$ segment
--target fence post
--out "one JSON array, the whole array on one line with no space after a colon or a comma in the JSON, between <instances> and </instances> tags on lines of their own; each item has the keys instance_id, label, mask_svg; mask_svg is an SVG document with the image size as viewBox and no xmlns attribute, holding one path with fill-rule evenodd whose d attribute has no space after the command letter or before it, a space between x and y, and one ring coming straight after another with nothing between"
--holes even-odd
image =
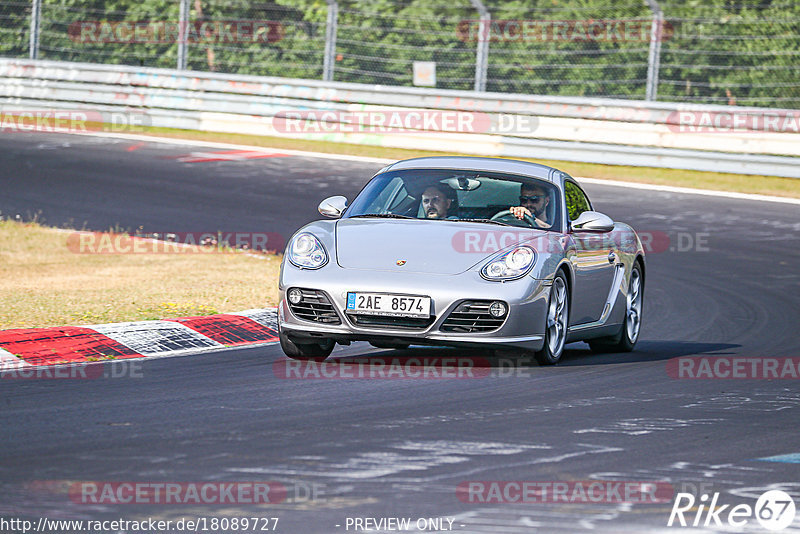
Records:
<instances>
[{"instance_id":1,"label":"fence post","mask_svg":"<svg viewBox=\"0 0 800 534\"><path fill-rule=\"evenodd\" d=\"M488 10L484 5L481 0L470 0L473 6L479 13L480 20L479 25L478 40L476 54L476 64L474 90L478 92L485 92L486 90L488 63L488 57L491 15Z\"/></svg>"},{"instance_id":2,"label":"fence post","mask_svg":"<svg viewBox=\"0 0 800 534\"><path fill-rule=\"evenodd\" d=\"M324 55L323 62L323 81L333 81L334 73L336 42L338 23L338 5L336 0L327 0L328 6Z\"/></svg>"},{"instance_id":3,"label":"fence post","mask_svg":"<svg viewBox=\"0 0 800 534\"><path fill-rule=\"evenodd\" d=\"M178 39L177 62L177 70L186 70L187 66L187 44L188 30L190 7L189 0L179 0L179 30Z\"/></svg>"},{"instance_id":4,"label":"fence post","mask_svg":"<svg viewBox=\"0 0 800 534\"><path fill-rule=\"evenodd\" d=\"M659 75L660 60L661 42L663 37L664 23L664 18L663 13L656 0L645 0L653 14L649 50L646 89L646 101L655 101L657 98L657 94Z\"/></svg>"},{"instance_id":5,"label":"fence post","mask_svg":"<svg viewBox=\"0 0 800 534\"><path fill-rule=\"evenodd\" d=\"M29 56L30 59L38 59L39 51L40 30L41 8L41 0L32 0L30 25Z\"/></svg>"}]
</instances>

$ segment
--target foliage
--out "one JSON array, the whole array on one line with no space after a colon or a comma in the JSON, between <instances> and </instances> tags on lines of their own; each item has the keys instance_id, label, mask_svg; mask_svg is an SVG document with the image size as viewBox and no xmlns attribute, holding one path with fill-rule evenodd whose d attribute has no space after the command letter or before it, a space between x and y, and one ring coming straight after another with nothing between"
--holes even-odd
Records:
<instances>
[{"instance_id":1,"label":"foliage","mask_svg":"<svg viewBox=\"0 0 800 534\"><path fill-rule=\"evenodd\" d=\"M650 11L642 0L484 0L493 17L489 42L487 91L643 99L648 69ZM796 77L800 60L800 4L789 0L747 0L749 4L730 0L661 0L667 29L661 46L658 97L662 100L800 108L800 83ZM478 42L478 13L468 0L339 0L337 43L334 65L335 81L399 85L413 84L413 61L435 61L437 66L437 88L473 90ZM222 21L273 21L278 33L269 39L206 40L187 44L189 69L299 78L321 79L329 3L323 0L190 0L190 20L196 23ZM179 49L175 42L86 42L69 33L78 21L178 21L178 0L42 0L40 58L175 68ZM7 0L0 9L0 54L10 57L27 57L30 5L29 0ZM560 24L580 28L592 22L612 26L618 23L644 28L640 35L623 39L581 39L553 30ZM518 38L503 31L526 22L545 32Z\"/></svg>"}]
</instances>

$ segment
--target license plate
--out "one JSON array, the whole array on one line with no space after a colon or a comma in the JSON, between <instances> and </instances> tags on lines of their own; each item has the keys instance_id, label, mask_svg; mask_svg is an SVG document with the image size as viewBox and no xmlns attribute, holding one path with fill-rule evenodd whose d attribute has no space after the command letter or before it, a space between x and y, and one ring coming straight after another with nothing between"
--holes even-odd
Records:
<instances>
[{"instance_id":1,"label":"license plate","mask_svg":"<svg viewBox=\"0 0 800 534\"><path fill-rule=\"evenodd\" d=\"M407 317L429 318L430 314L430 297L421 296L375 293L347 292L347 311L351 313Z\"/></svg>"}]
</instances>

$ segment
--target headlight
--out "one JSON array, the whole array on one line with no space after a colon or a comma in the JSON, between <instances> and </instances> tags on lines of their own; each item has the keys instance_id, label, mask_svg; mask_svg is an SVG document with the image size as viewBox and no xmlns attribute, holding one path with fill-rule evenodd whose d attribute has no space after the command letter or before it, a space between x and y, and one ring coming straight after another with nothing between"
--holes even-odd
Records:
<instances>
[{"instance_id":1,"label":"headlight","mask_svg":"<svg viewBox=\"0 0 800 534\"><path fill-rule=\"evenodd\" d=\"M328 261L328 257L324 248L317 238L309 233L299 233L290 243L287 254L290 262L297 267L309 269L316 269L325 265Z\"/></svg>"},{"instance_id":2,"label":"headlight","mask_svg":"<svg viewBox=\"0 0 800 534\"><path fill-rule=\"evenodd\" d=\"M535 262L535 252L531 247L525 246L519 246L494 258L484 266L481 272L482 276L488 280L497 281L511 280L520 278L530 271Z\"/></svg>"}]
</instances>

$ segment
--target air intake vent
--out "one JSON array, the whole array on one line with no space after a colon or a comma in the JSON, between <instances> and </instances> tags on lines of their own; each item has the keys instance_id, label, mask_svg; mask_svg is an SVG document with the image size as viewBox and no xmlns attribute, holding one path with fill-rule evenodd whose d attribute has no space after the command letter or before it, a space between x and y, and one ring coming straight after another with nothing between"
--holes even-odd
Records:
<instances>
[{"instance_id":1,"label":"air intake vent","mask_svg":"<svg viewBox=\"0 0 800 534\"><path fill-rule=\"evenodd\" d=\"M432 316L428 318L395 317L387 316L360 314L348 314L350 321L359 326L383 328L419 330L427 328L435 321L436 317Z\"/></svg>"},{"instance_id":2,"label":"air intake vent","mask_svg":"<svg viewBox=\"0 0 800 534\"><path fill-rule=\"evenodd\" d=\"M499 318L489 313L489 309L492 304L499 301L464 301L453 310L442 324L441 331L449 332L470 333L488 332L498 329L504 322L507 316L507 305L503 304L503 314Z\"/></svg>"},{"instance_id":3,"label":"air intake vent","mask_svg":"<svg viewBox=\"0 0 800 534\"><path fill-rule=\"evenodd\" d=\"M292 312L297 318L318 323L335 324L340 324L341 320L326 295L321 291L310 289L299 289L302 294L302 299L296 303L292 303L287 296L287 301ZM298 288L293 288L289 291L297 291Z\"/></svg>"}]
</instances>

